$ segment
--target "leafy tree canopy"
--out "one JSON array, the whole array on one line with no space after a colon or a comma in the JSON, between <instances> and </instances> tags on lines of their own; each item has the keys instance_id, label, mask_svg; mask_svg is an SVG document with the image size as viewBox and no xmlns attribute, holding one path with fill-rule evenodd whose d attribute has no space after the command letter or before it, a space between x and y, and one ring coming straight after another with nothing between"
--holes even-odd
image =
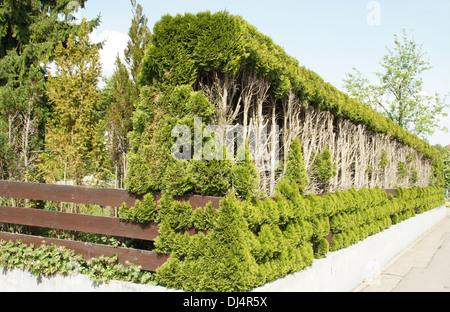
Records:
<instances>
[{"instance_id":1,"label":"leafy tree canopy","mask_svg":"<svg viewBox=\"0 0 450 312\"><path fill-rule=\"evenodd\" d=\"M404 29L402 39L395 35L394 48L388 49L388 53L382 58L381 64L383 71L376 73L378 83L370 84L369 80L362 77L362 73L354 69L354 73L347 75L345 87L351 96L361 102L369 105L399 125L404 129L424 139L438 130L447 130L439 125L440 118L446 116L444 109L448 106L438 93L433 96L423 95L423 81L420 75L431 69L430 61L425 58L426 54L422 51L422 47L416 43L413 39L409 39Z\"/></svg>"}]
</instances>

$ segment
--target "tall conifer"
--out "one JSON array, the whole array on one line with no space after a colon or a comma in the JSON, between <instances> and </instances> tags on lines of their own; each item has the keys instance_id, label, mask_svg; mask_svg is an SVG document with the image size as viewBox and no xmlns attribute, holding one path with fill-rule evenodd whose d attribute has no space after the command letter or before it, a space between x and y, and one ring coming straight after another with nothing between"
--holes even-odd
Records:
<instances>
[{"instance_id":1,"label":"tall conifer","mask_svg":"<svg viewBox=\"0 0 450 312\"><path fill-rule=\"evenodd\" d=\"M45 124L49 109L49 104L46 92L46 80L48 73L48 65L53 61L55 47L60 42L66 42L70 33L75 33L80 26L69 22L73 6L70 0L55 1L51 0L3 0L0 6L0 148L0 178L27 181L36 180L36 163L37 157L44 146ZM99 17L89 22L91 29L99 24ZM80 7L84 7L85 0L79 0L76 4Z\"/></svg>"},{"instance_id":2,"label":"tall conifer","mask_svg":"<svg viewBox=\"0 0 450 312\"><path fill-rule=\"evenodd\" d=\"M128 35L130 39L124 52L125 56L125 63L117 55L115 72L109 81L104 93L104 100L107 106L105 120L105 126L108 134L109 152L115 171L115 178L117 187L123 188L125 177L128 171L128 157L130 146L128 135L133 129L132 116L138 101L139 101L140 87L137 82L145 52L146 47L150 39L151 32L147 25L148 19L143 13L143 7L134 0L131 0L133 15Z\"/></svg>"},{"instance_id":3,"label":"tall conifer","mask_svg":"<svg viewBox=\"0 0 450 312\"><path fill-rule=\"evenodd\" d=\"M102 126L96 113L100 98L98 90L98 83L101 73L98 47L89 40L90 26L84 19L76 35L70 35L65 47L61 42L55 49L56 76L49 77L48 86L48 95L52 105L52 116L47 125L46 147L50 152L42 155L40 166L47 181L72 180L77 184L81 184L83 178L89 174L99 178L101 174L108 173L105 169L102 135Z\"/></svg>"}]
</instances>

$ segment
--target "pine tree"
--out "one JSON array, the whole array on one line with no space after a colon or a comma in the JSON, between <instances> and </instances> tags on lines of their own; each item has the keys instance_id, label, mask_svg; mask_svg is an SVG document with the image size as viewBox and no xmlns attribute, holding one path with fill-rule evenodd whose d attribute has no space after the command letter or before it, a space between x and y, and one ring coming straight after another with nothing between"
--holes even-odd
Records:
<instances>
[{"instance_id":1,"label":"pine tree","mask_svg":"<svg viewBox=\"0 0 450 312\"><path fill-rule=\"evenodd\" d=\"M134 109L133 104L135 100L133 94L134 87L127 69L117 55L116 64L116 68L114 74L108 82L106 88L102 94L103 99L106 103L105 126L107 133L108 151L115 169L115 173L116 187L124 188L124 178L127 171L128 164L127 157L129 150L129 143L128 134L132 129L132 116Z\"/></svg>"},{"instance_id":2,"label":"pine tree","mask_svg":"<svg viewBox=\"0 0 450 312\"><path fill-rule=\"evenodd\" d=\"M127 49L125 51L125 60L129 68L131 74L132 80L136 89L137 95L139 92L139 87L137 81L141 70L142 62L144 58L146 48L149 42L150 42L151 32L147 25L148 19L143 13L143 9L141 5L137 4L136 0L131 0L133 15L132 24L129 30L128 34L130 38L127 45Z\"/></svg>"},{"instance_id":3,"label":"pine tree","mask_svg":"<svg viewBox=\"0 0 450 312\"><path fill-rule=\"evenodd\" d=\"M51 43L48 47L48 51L51 52L53 47L57 44L58 40L54 39L64 40L67 39L68 34L74 31L71 24L67 23L67 19L73 9L69 4L73 0L62 0L58 1L52 0L2 0L0 10L0 39L0 57L4 57L8 51L16 50L20 53L29 43L37 44L45 42ZM87 0L80 0L76 2L83 8ZM64 14L65 20L60 20L60 14ZM92 23L98 25L99 19Z\"/></svg>"},{"instance_id":4,"label":"pine tree","mask_svg":"<svg viewBox=\"0 0 450 312\"><path fill-rule=\"evenodd\" d=\"M20 55L15 51L10 51L0 62L0 79L5 79L6 83L0 87L0 149L5 152L0 156L0 161L2 169L0 176L3 179L14 179L27 181L33 174L33 164L37 154L34 152L41 147L43 137L40 131L45 117L45 106L46 102L45 91L45 78L39 67L35 64L38 52L27 49Z\"/></svg>"},{"instance_id":5,"label":"pine tree","mask_svg":"<svg viewBox=\"0 0 450 312\"><path fill-rule=\"evenodd\" d=\"M84 18L77 35L70 35L65 47L61 42L55 49L56 76L48 78L48 95L52 105L52 116L47 125L46 148L52 152L41 155L40 167L44 176L47 181L72 180L77 184L81 184L83 177L91 174L98 178L103 178L107 172L105 165L103 141L101 135L102 129L96 112L100 97L98 90L98 83L101 73L98 47L89 41L90 26Z\"/></svg>"}]
</instances>

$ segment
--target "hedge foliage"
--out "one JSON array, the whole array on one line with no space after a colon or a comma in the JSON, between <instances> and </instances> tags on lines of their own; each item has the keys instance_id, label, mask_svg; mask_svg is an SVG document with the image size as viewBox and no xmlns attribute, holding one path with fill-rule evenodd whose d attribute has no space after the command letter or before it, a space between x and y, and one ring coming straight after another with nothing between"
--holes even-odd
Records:
<instances>
[{"instance_id":1,"label":"hedge foliage","mask_svg":"<svg viewBox=\"0 0 450 312\"><path fill-rule=\"evenodd\" d=\"M189 140L194 143L195 125L195 118L202 118L202 132L211 121L215 109L201 92L194 92L191 86L176 86L156 100L155 91L151 88L144 87L141 93L141 100L138 104L136 112L133 117L134 130L130 135L132 143L132 150L129 157L129 171L126 177L126 188L134 193L143 194L153 191L162 191L174 195L182 195L186 193L193 193L202 195L223 196L231 186L232 164L226 158L208 161L194 160L175 160L172 156L172 148L178 139L171 134L175 126L186 126L192 134ZM208 142L205 138L202 147Z\"/></svg>"},{"instance_id":2,"label":"hedge foliage","mask_svg":"<svg viewBox=\"0 0 450 312\"><path fill-rule=\"evenodd\" d=\"M379 188L360 190L351 189L340 193L331 193L322 197L315 195L303 196L297 186L284 181L279 184L275 198L239 200L233 193L229 193L221 202L220 209L216 210L210 205L193 210L189 203L176 201L168 194L162 195L156 215L151 209L152 219L160 223L160 237L155 240L156 251L171 254L170 258L156 273L154 277L158 283L167 287L189 291L246 291L303 269L311 265L315 258L322 258L330 251L335 251L352 245L386 229L392 225L429 210L445 204L443 189L435 187L405 189L399 188L396 199ZM330 232L334 233L330 245L325 238ZM193 236L186 231L195 228L200 231Z\"/></svg>"},{"instance_id":3,"label":"hedge foliage","mask_svg":"<svg viewBox=\"0 0 450 312\"><path fill-rule=\"evenodd\" d=\"M217 72L233 76L243 67L255 71L270 82L270 93L279 98L284 98L289 91L293 90L302 103L309 103L319 110L328 110L336 116L364 125L370 130L383 134L389 134L395 139L418 150L426 156L435 160L432 182L438 185L442 182L442 157L433 147L402 129L392 121L382 116L369 107L357 102L324 81L315 73L299 65L298 61L288 55L268 37L263 35L240 17L223 12L215 13L203 13L172 16L165 15L156 24L140 73L141 95L133 119L134 128L130 135L132 147L129 157L129 169L125 183L127 189L134 193L143 194L154 191L168 192L172 195L195 194L217 196L224 196L229 190L236 191L239 196L254 196L252 189L248 194L239 189L246 182L241 175L252 169L244 166L233 168L233 161L220 160L204 161L196 160L176 161L172 158L171 149L178 138L172 136L173 127L183 125L191 130L191 144L195 138L195 118L202 118L202 132L214 120L215 108L203 93L194 91L201 76ZM325 181L335 173L334 167L326 170L316 170L317 179ZM203 137L201 149L212 142L212 138ZM328 165L327 155L323 156L322 165ZM196 152L191 150L192 160ZM326 168L318 164L318 168Z\"/></svg>"},{"instance_id":4,"label":"hedge foliage","mask_svg":"<svg viewBox=\"0 0 450 312\"><path fill-rule=\"evenodd\" d=\"M438 178L442 163L435 149L368 107L352 99L321 79L317 74L299 65L298 61L288 55L268 37L263 35L241 18L224 12L214 13L205 12L195 15L191 14L172 16L166 15L156 24L140 77L142 86L141 98L133 118L134 130L131 134L132 150L126 184L128 190L142 195L152 191L163 191L157 208L149 198L134 208L122 206L119 212L123 220L160 223L160 236L155 242L156 251L172 255L153 277L163 286L190 291L246 291L310 266L315 258L322 258L329 252L344 248L412 216L443 204L443 190L433 186L428 188L400 189L398 199L387 195L385 191L378 188L363 190L352 189L323 196L303 194L308 183L299 142L294 139L286 165L286 175L278 182L274 198L255 199L257 180L253 163L248 159L235 163L230 160L173 160L170 150L176 140L171 133L175 125L183 125L191 130L191 137L186 139L194 143L196 129L195 117L202 117L202 132L212 120L215 108L201 92L193 91L200 76L206 73L220 72L232 76L245 66L270 82L272 95L283 99L291 89L303 103L309 103L319 110L327 110L337 116L365 126L374 132L386 134L434 159L433 175ZM193 210L190 204L176 201L173 196L187 193L222 196L227 194L217 211L211 205ZM326 151L316 165L315 176L325 184L336 172ZM331 230L334 234L330 244L325 238ZM195 235L188 234L193 227L201 231ZM382 159L380 166L387 167L387 159ZM209 138L203 138L202 147L208 143ZM433 178L433 185L440 182Z\"/></svg>"},{"instance_id":5,"label":"hedge foliage","mask_svg":"<svg viewBox=\"0 0 450 312\"><path fill-rule=\"evenodd\" d=\"M287 160L285 173L282 178L285 181L291 184L295 184L298 189L303 196L306 192L306 188L310 181L308 176L306 172L306 167L304 162L300 140L296 137L291 143Z\"/></svg>"},{"instance_id":6,"label":"hedge foliage","mask_svg":"<svg viewBox=\"0 0 450 312\"><path fill-rule=\"evenodd\" d=\"M153 85L163 90L168 86L185 85L193 85L202 73L218 71L232 76L238 72L243 65L254 70L262 77L266 77L271 85L270 93L279 98L284 97L292 89L302 102L309 103L319 110L328 110L336 116L349 120L356 124L362 124L376 133L389 134L403 144L410 146L431 159L440 157L436 150L424 141L404 130L397 124L364 104L358 102L325 81L316 73L300 65L296 59L287 55L283 49L239 16L233 16L226 12L211 13L202 12L195 15L190 14L171 16L166 14L155 25L153 34L143 64L140 80L143 85Z\"/></svg>"},{"instance_id":7,"label":"hedge foliage","mask_svg":"<svg viewBox=\"0 0 450 312\"><path fill-rule=\"evenodd\" d=\"M363 190L356 192L349 190L354 193L354 201L343 211L333 216L330 223L332 232L334 233L333 240L330 248L334 251L354 244L395 224L442 205L444 204L443 189L435 187L423 188L417 188L407 189L399 188L397 197L394 199L392 195L386 196L384 191L379 189L369 190ZM367 202L367 196L372 200Z\"/></svg>"}]
</instances>

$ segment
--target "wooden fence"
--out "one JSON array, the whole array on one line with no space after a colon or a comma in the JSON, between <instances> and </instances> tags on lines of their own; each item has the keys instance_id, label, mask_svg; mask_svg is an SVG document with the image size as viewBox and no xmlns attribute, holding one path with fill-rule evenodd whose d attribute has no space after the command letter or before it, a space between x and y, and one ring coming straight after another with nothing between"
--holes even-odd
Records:
<instances>
[{"instance_id":1,"label":"wooden fence","mask_svg":"<svg viewBox=\"0 0 450 312\"><path fill-rule=\"evenodd\" d=\"M145 225L132 222L124 222L118 218L87 215L26 208L8 207L0 206L0 223L30 226L98 234L152 241L159 236L159 226L155 223L145 224ZM62 202L117 207L125 203L131 207L135 205L136 200L142 200L142 196L132 194L125 190L93 188L74 186L31 183L0 181L0 197L10 198ZM117 255L119 262L123 264L127 261L141 266L142 270L154 271L168 259L169 255L143 250L110 246L91 243L18 234L12 233L0 232L0 240L13 241L20 240L26 244L33 244L37 246L44 244L53 244L71 249L87 258L104 255L108 256ZM213 207L218 208L221 198L201 196L183 196L176 199L180 201L189 201L194 208L206 206L211 201ZM155 201L160 199L160 194L155 194Z\"/></svg>"},{"instance_id":2,"label":"wooden fence","mask_svg":"<svg viewBox=\"0 0 450 312\"><path fill-rule=\"evenodd\" d=\"M158 223L141 224L133 222L125 222L118 218L87 215L43 210L27 208L9 207L0 206L0 223L31 226L61 230L66 230L150 241L154 241L159 236L159 227ZM136 200L142 200L142 196L135 195L125 190L117 189L87 188L88 187L18 182L0 181L0 197L22 199L50 201L118 207L125 203L130 207L135 205ZM170 255L144 250L142 250L75 241L4 232L0 232L0 240L13 241L20 240L26 244L33 244L37 246L44 244L53 244L71 249L87 258L99 256L110 256L117 255L119 263L125 264L127 261L141 266L142 270L154 271L166 262ZM193 208L204 207L210 202L214 208L219 209L220 200L224 198L193 195L186 195L175 199L181 201L189 201ZM396 196L397 190L386 190L386 192ZM160 194L154 194L156 202L161 198ZM326 238L331 241L332 233Z\"/></svg>"}]
</instances>

